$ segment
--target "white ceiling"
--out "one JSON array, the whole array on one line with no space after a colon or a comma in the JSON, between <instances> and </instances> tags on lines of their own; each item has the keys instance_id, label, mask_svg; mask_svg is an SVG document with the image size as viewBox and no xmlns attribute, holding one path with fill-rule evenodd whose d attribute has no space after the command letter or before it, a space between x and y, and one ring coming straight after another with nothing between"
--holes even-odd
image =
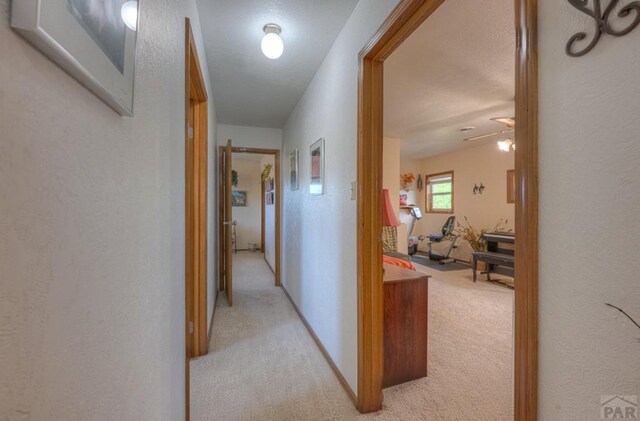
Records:
<instances>
[{"instance_id":1,"label":"white ceiling","mask_svg":"<svg viewBox=\"0 0 640 421\"><path fill-rule=\"evenodd\" d=\"M483 141L461 142L464 138L504 129L504 125L490 121L491 117L513 117L515 90L515 29L513 0L448 0L415 31L385 62L385 87L384 114L385 136L402 139L401 153L404 158L422 158L506 138L497 136ZM477 126L476 130L464 134L457 131L464 126Z\"/></svg>"},{"instance_id":2,"label":"white ceiling","mask_svg":"<svg viewBox=\"0 0 640 421\"><path fill-rule=\"evenodd\" d=\"M225 124L281 128L297 103L356 5L358 0L197 0L218 121ZM284 43L284 54L277 60L269 60L261 52L260 43L264 34L263 25L274 22L282 27L281 37Z\"/></svg>"}]
</instances>

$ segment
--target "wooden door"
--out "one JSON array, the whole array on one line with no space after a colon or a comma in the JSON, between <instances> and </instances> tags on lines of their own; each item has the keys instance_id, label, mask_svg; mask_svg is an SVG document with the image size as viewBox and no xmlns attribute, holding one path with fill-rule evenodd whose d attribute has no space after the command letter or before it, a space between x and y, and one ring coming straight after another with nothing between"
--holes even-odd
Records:
<instances>
[{"instance_id":1,"label":"wooden door","mask_svg":"<svg viewBox=\"0 0 640 421\"><path fill-rule=\"evenodd\" d=\"M231 201L232 183L232 141L229 139L226 147L220 147L220 166L221 170L220 175L220 208L219 206L220 217L220 290L225 292L227 297L228 305L232 307L233 301L232 250L232 222L233 222Z\"/></svg>"}]
</instances>

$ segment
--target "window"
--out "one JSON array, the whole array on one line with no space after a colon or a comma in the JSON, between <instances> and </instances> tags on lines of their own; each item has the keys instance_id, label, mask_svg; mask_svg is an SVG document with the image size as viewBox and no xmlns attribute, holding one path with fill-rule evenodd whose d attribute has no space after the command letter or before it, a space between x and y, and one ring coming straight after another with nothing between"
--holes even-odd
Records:
<instances>
[{"instance_id":1,"label":"window","mask_svg":"<svg viewBox=\"0 0 640 421\"><path fill-rule=\"evenodd\" d=\"M444 173L436 174L426 176L426 211L429 213L453 213L454 193L453 183L454 177L453 171Z\"/></svg>"}]
</instances>

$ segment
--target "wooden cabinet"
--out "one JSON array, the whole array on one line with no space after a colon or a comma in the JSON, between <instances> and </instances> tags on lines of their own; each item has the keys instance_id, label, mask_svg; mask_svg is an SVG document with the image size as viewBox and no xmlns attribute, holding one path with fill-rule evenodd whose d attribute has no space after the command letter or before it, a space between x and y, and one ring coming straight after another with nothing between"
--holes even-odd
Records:
<instances>
[{"instance_id":1,"label":"wooden cabinet","mask_svg":"<svg viewBox=\"0 0 640 421\"><path fill-rule=\"evenodd\" d=\"M428 284L429 276L423 273L385 264L384 283L384 368L383 387L388 387L427 376L427 344L428 322Z\"/></svg>"}]
</instances>

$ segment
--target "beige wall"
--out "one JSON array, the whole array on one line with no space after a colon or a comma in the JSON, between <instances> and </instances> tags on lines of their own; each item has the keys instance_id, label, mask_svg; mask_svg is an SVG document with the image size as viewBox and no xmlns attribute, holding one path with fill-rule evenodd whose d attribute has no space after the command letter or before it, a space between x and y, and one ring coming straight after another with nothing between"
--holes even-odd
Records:
<instances>
[{"instance_id":1,"label":"beige wall","mask_svg":"<svg viewBox=\"0 0 640 421\"><path fill-rule=\"evenodd\" d=\"M483 145L432 157L419 162L419 168L424 179L427 175L450 171L454 172L454 215L459 222L464 222L465 215L472 226L479 230L483 229L492 230L501 218L509 222L504 227L513 230L514 222L514 204L508 204L506 200L507 182L507 171L514 168L514 152L501 152L494 141ZM431 214L424 212L424 216L414 231L414 235L436 233L440 233L443 225L450 214ZM462 260L469 261L472 250L468 245L461 241L453 256ZM473 193L474 184L480 185L482 182L486 187L482 195ZM426 192L424 188L418 195L423 211L425 211ZM427 250L427 242L420 242L420 250ZM415 169L415 160L412 165Z\"/></svg>"},{"instance_id":2,"label":"beige wall","mask_svg":"<svg viewBox=\"0 0 640 421\"><path fill-rule=\"evenodd\" d=\"M399 217L401 213L407 213L400 210L399 198L400 186L400 155L401 139L385 138L383 145L383 189L388 189L392 207L396 215ZM403 253L407 253L407 225L403 223L397 228L398 238L398 252Z\"/></svg>"},{"instance_id":3,"label":"beige wall","mask_svg":"<svg viewBox=\"0 0 640 421\"><path fill-rule=\"evenodd\" d=\"M389 138L385 138L383 145L383 189L388 189L392 207L396 215L399 216L399 201L400 179L400 147L401 143L400 139Z\"/></svg>"},{"instance_id":4,"label":"beige wall","mask_svg":"<svg viewBox=\"0 0 640 421\"><path fill-rule=\"evenodd\" d=\"M123 118L9 28L9 0L0 1L0 233L0 420L182 420L185 414L185 233L184 58L185 16L191 17L205 79L209 80L195 1L142 0L136 64L134 118ZM215 272L215 220L210 216L209 281ZM215 116L210 88L210 151L214 151ZM210 154L210 186L215 186L215 161ZM210 288L210 303L216 288ZM210 210L215 209L210 195Z\"/></svg>"},{"instance_id":5,"label":"beige wall","mask_svg":"<svg viewBox=\"0 0 640 421\"><path fill-rule=\"evenodd\" d=\"M242 250L249 249L249 243L256 243L260 248L261 238L261 168L260 161L253 159L247 159L242 157L246 154L233 154L232 168L238 173L238 185L232 188L233 191L247 191L247 206L243 207L239 206L232 207L232 214L233 220L237 222L236 229L236 233L237 249Z\"/></svg>"}]
</instances>

